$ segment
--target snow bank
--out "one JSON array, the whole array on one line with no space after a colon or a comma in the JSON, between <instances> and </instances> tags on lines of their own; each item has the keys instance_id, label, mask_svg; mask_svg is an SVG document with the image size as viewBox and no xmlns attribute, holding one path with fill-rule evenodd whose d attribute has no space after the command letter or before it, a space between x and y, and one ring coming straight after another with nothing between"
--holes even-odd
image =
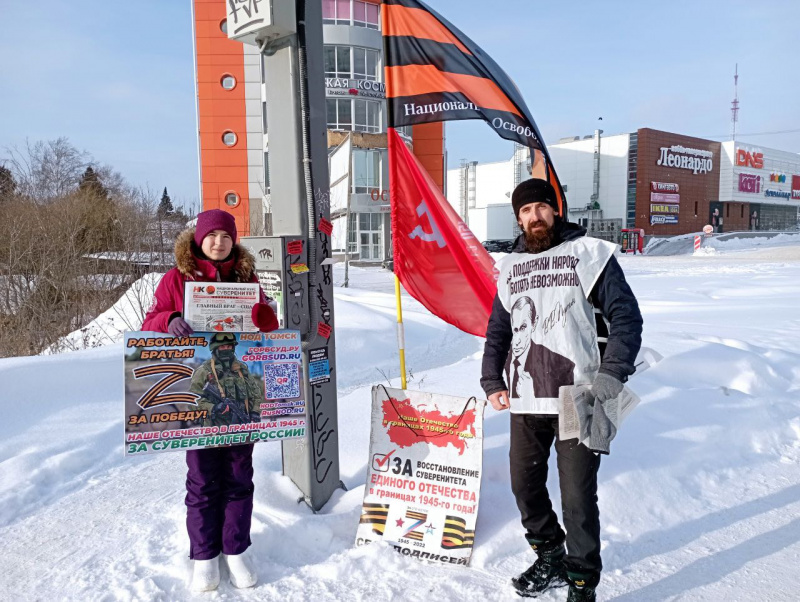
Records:
<instances>
[{"instance_id":1,"label":"snow bank","mask_svg":"<svg viewBox=\"0 0 800 602\"><path fill-rule=\"evenodd\" d=\"M800 554L800 326L800 260L776 261L722 254L714 257L624 257L620 260L640 301L645 320L644 344L664 354L663 361L629 381L643 401L622 428L598 474L605 571L598 598L621 600L796 600L795 574ZM184 459L179 453L122 459L122 393L120 348L113 346L54 356L0 360L0 430L0 562L0 590L11 599L191 600L186 584L190 568L183 505ZM260 444L255 452L256 486L252 549L261 580L254 590L237 592L226 582L208 599L321 600L515 600L508 579L532 563L508 481L508 415L487 410L482 499L472 564L469 568L430 566L402 557L383 544L353 549L368 458L370 385L382 379L374 368L395 362L392 276L376 270L354 270L353 288L336 290L341 477L345 485L318 515L297 502L298 491L281 473L280 445ZM479 394L480 342L438 322L417 305L407 303L409 361L415 368L414 388L466 396ZM550 491L556 508L560 506L555 466L551 457ZM562 590L539 598L545 601L564 600Z\"/></svg>"}]
</instances>

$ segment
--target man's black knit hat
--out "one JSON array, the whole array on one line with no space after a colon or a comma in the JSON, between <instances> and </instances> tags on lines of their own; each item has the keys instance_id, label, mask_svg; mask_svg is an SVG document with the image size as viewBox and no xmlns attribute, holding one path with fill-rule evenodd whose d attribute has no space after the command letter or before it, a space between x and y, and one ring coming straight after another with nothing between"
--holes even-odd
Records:
<instances>
[{"instance_id":1,"label":"man's black knit hat","mask_svg":"<svg viewBox=\"0 0 800 602\"><path fill-rule=\"evenodd\" d=\"M513 192L511 200L513 209L516 217L518 218L520 209L526 204L539 202L546 203L552 207L557 214L559 211L558 202L556 193L553 187L549 182L539 179L530 179L524 181L517 186Z\"/></svg>"}]
</instances>

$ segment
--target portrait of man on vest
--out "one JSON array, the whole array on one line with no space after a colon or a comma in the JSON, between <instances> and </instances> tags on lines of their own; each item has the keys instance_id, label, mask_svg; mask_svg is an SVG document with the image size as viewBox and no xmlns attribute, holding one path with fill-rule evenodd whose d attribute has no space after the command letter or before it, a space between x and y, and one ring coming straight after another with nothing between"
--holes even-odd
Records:
<instances>
[{"instance_id":1,"label":"portrait of man on vest","mask_svg":"<svg viewBox=\"0 0 800 602\"><path fill-rule=\"evenodd\" d=\"M211 358L205 361L193 374L190 391L200 396L197 401L198 409L208 411L202 425L207 426L216 426L260 422L260 405L264 398L263 384L260 379L249 373L247 366L238 360L235 354L235 348L238 343L235 335L231 333L217 333L212 336L210 343Z\"/></svg>"},{"instance_id":2,"label":"portrait of man on vest","mask_svg":"<svg viewBox=\"0 0 800 602\"><path fill-rule=\"evenodd\" d=\"M558 386L574 384L573 370L575 365L571 360L533 341L533 336L539 320L533 301L530 297L524 296L517 299L510 312L512 335L511 349L506 362L506 377L510 387L510 397L515 399L524 398L532 393L533 397L544 398L558 398Z\"/></svg>"}]
</instances>

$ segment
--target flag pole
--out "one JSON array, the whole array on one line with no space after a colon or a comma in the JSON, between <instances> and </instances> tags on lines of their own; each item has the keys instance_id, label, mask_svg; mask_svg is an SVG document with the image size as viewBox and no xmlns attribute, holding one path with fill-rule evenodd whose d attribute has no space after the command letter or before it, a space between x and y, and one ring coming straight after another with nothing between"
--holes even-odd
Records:
<instances>
[{"instance_id":1,"label":"flag pole","mask_svg":"<svg viewBox=\"0 0 800 602\"><path fill-rule=\"evenodd\" d=\"M395 285L397 316L397 333L399 356L400 359L401 387L404 391L407 387L404 342L404 326L402 318L401 288L399 279L395 273Z\"/></svg>"},{"instance_id":2,"label":"flag pole","mask_svg":"<svg viewBox=\"0 0 800 602\"><path fill-rule=\"evenodd\" d=\"M407 387L405 357L404 332L404 326L402 318L402 312L401 289L400 282L396 272L396 266L393 265L392 270L394 274L396 301L397 323L397 336L400 365L400 372L401 387L404 391ZM381 31L382 35L384 79L388 85L388 78L386 78L386 64L388 56L388 45L385 33L387 21L384 11L382 9L381 14ZM394 113L391 99L387 98L386 104L387 116L387 138L389 134L388 130L395 127L394 118ZM393 194L390 194L390 204L395 202ZM390 162L390 189L392 188L391 183L391 159ZM392 224L391 233L393 234L394 228L394 224Z\"/></svg>"}]
</instances>

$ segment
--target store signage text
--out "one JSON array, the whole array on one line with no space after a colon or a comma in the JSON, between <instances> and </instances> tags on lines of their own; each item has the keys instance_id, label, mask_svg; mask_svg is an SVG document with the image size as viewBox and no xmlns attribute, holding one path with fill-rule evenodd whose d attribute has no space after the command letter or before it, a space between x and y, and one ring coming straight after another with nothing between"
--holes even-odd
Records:
<instances>
[{"instance_id":1,"label":"store signage text","mask_svg":"<svg viewBox=\"0 0 800 602\"><path fill-rule=\"evenodd\" d=\"M371 189L369 192L371 200L375 202L389 202L389 191L385 189L381 190L377 189Z\"/></svg>"},{"instance_id":2,"label":"store signage text","mask_svg":"<svg viewBox=\"0 0 800 602\"><path fill-rule=\"evenodd\" d=\"M773 197L787 199L787 200L791 198L791 194L789 191L785 191L770 189L765 189L765 197Z\"/></svg>"},{"instance_id":3,"label":"store signage text","mask_svg":"<svg viewBox=\"0 0 800 602\"><path fill-rule=\"evenodd\" d=\"M736 150L736 165L738 166L751 167L757 169L761 169L764 165L763 153L752 153L741 148Z\"/></svg>"},{"instance_id":4,"label":"store signage text","mask_svg":"<svg viewBox=\"0 0 800 602\"><path fill-rule=\"evenodd\" d=\"M691 170L695 175L699 173L709 173L713 168L713 153L709 151L684 147L679 145L675 145L671 147L660 147L661 153L656 165Z\"/></svg>"},{"instance_id":5,"label":"store signage text","mask_svg":"<svg viewBox=\"0 0 800 602\"><path fill-rule=\"evenodd\" d=\"M651 225L666 224L678 224L678 215L651 215L650 220Z\"/></svg>"},{"instance_id":6,"label":"store signage text","mask_svg":"<svg viewBox=\"0 0 800 602\"><path fill-rule=\"evenodd\" d=\"M657 193L651 192L650 197L650 203L661 203L676 204L680 202L680 195L678 194Z\"/></svg>"},{"instance_id":7,"label":"store signage text","mask_svg":"<svg viewBox=\"0 0 800 602\"><path fill-rule=\"evenodd\" d=\"M739 173L739 180L738 189L740 192L751 193L760 193L761 189L761 176L753 174Z\"/></svg>"},{"instance_id":8,"label":"store signage text","mask_svg":"<svg viewBox=\"0 0 800 602\"><path fill-rule=\"evenodd\" d=\"M777 183L785 183L786 181L786 176L785 174L775 173L771 173L770 176L770 182Z\"/></svg>"},{"instance_id":9,"label":"store signage text","mask_svg":"<svg viewBox=\"0 0 800 602\"><path fill-rule=\"evenodd\" d=\"M671 183L659 182L651 181L651 191L658 193L679 193L679 185L676 183Z\"/></svg>"},{"instance_id":10,"label":"store signage text","mask_svg":"<svg viewBox=\"0 0 800 602\"><path fill-rule=\"evenodd\" d=\"M680 205L662 204L651 204L650 209L651 213L656 214L678 214L680 211Z\"/></svg>"},{"instance_id":11,"label":"store signage text","mask_svg":"<svg viewBox=\"0 0 800 602\"><path fill-rule=\"evenodd\" d=\"M385 84L377 81L360 79L334 78L325 78L325 82L326 92L328 96L344 96L349 95L385 99Z\"/></svg>"},{"instance_id":12,"label":"store signage text","mask_svg":"<svg viewBox=\"0 0 800 602\"><path fill-rule=\"evenodd\" d=\"M800 200L800 175L792 175L791 194L791 198L796 200Z\"/></svg>"}]
</instances>

